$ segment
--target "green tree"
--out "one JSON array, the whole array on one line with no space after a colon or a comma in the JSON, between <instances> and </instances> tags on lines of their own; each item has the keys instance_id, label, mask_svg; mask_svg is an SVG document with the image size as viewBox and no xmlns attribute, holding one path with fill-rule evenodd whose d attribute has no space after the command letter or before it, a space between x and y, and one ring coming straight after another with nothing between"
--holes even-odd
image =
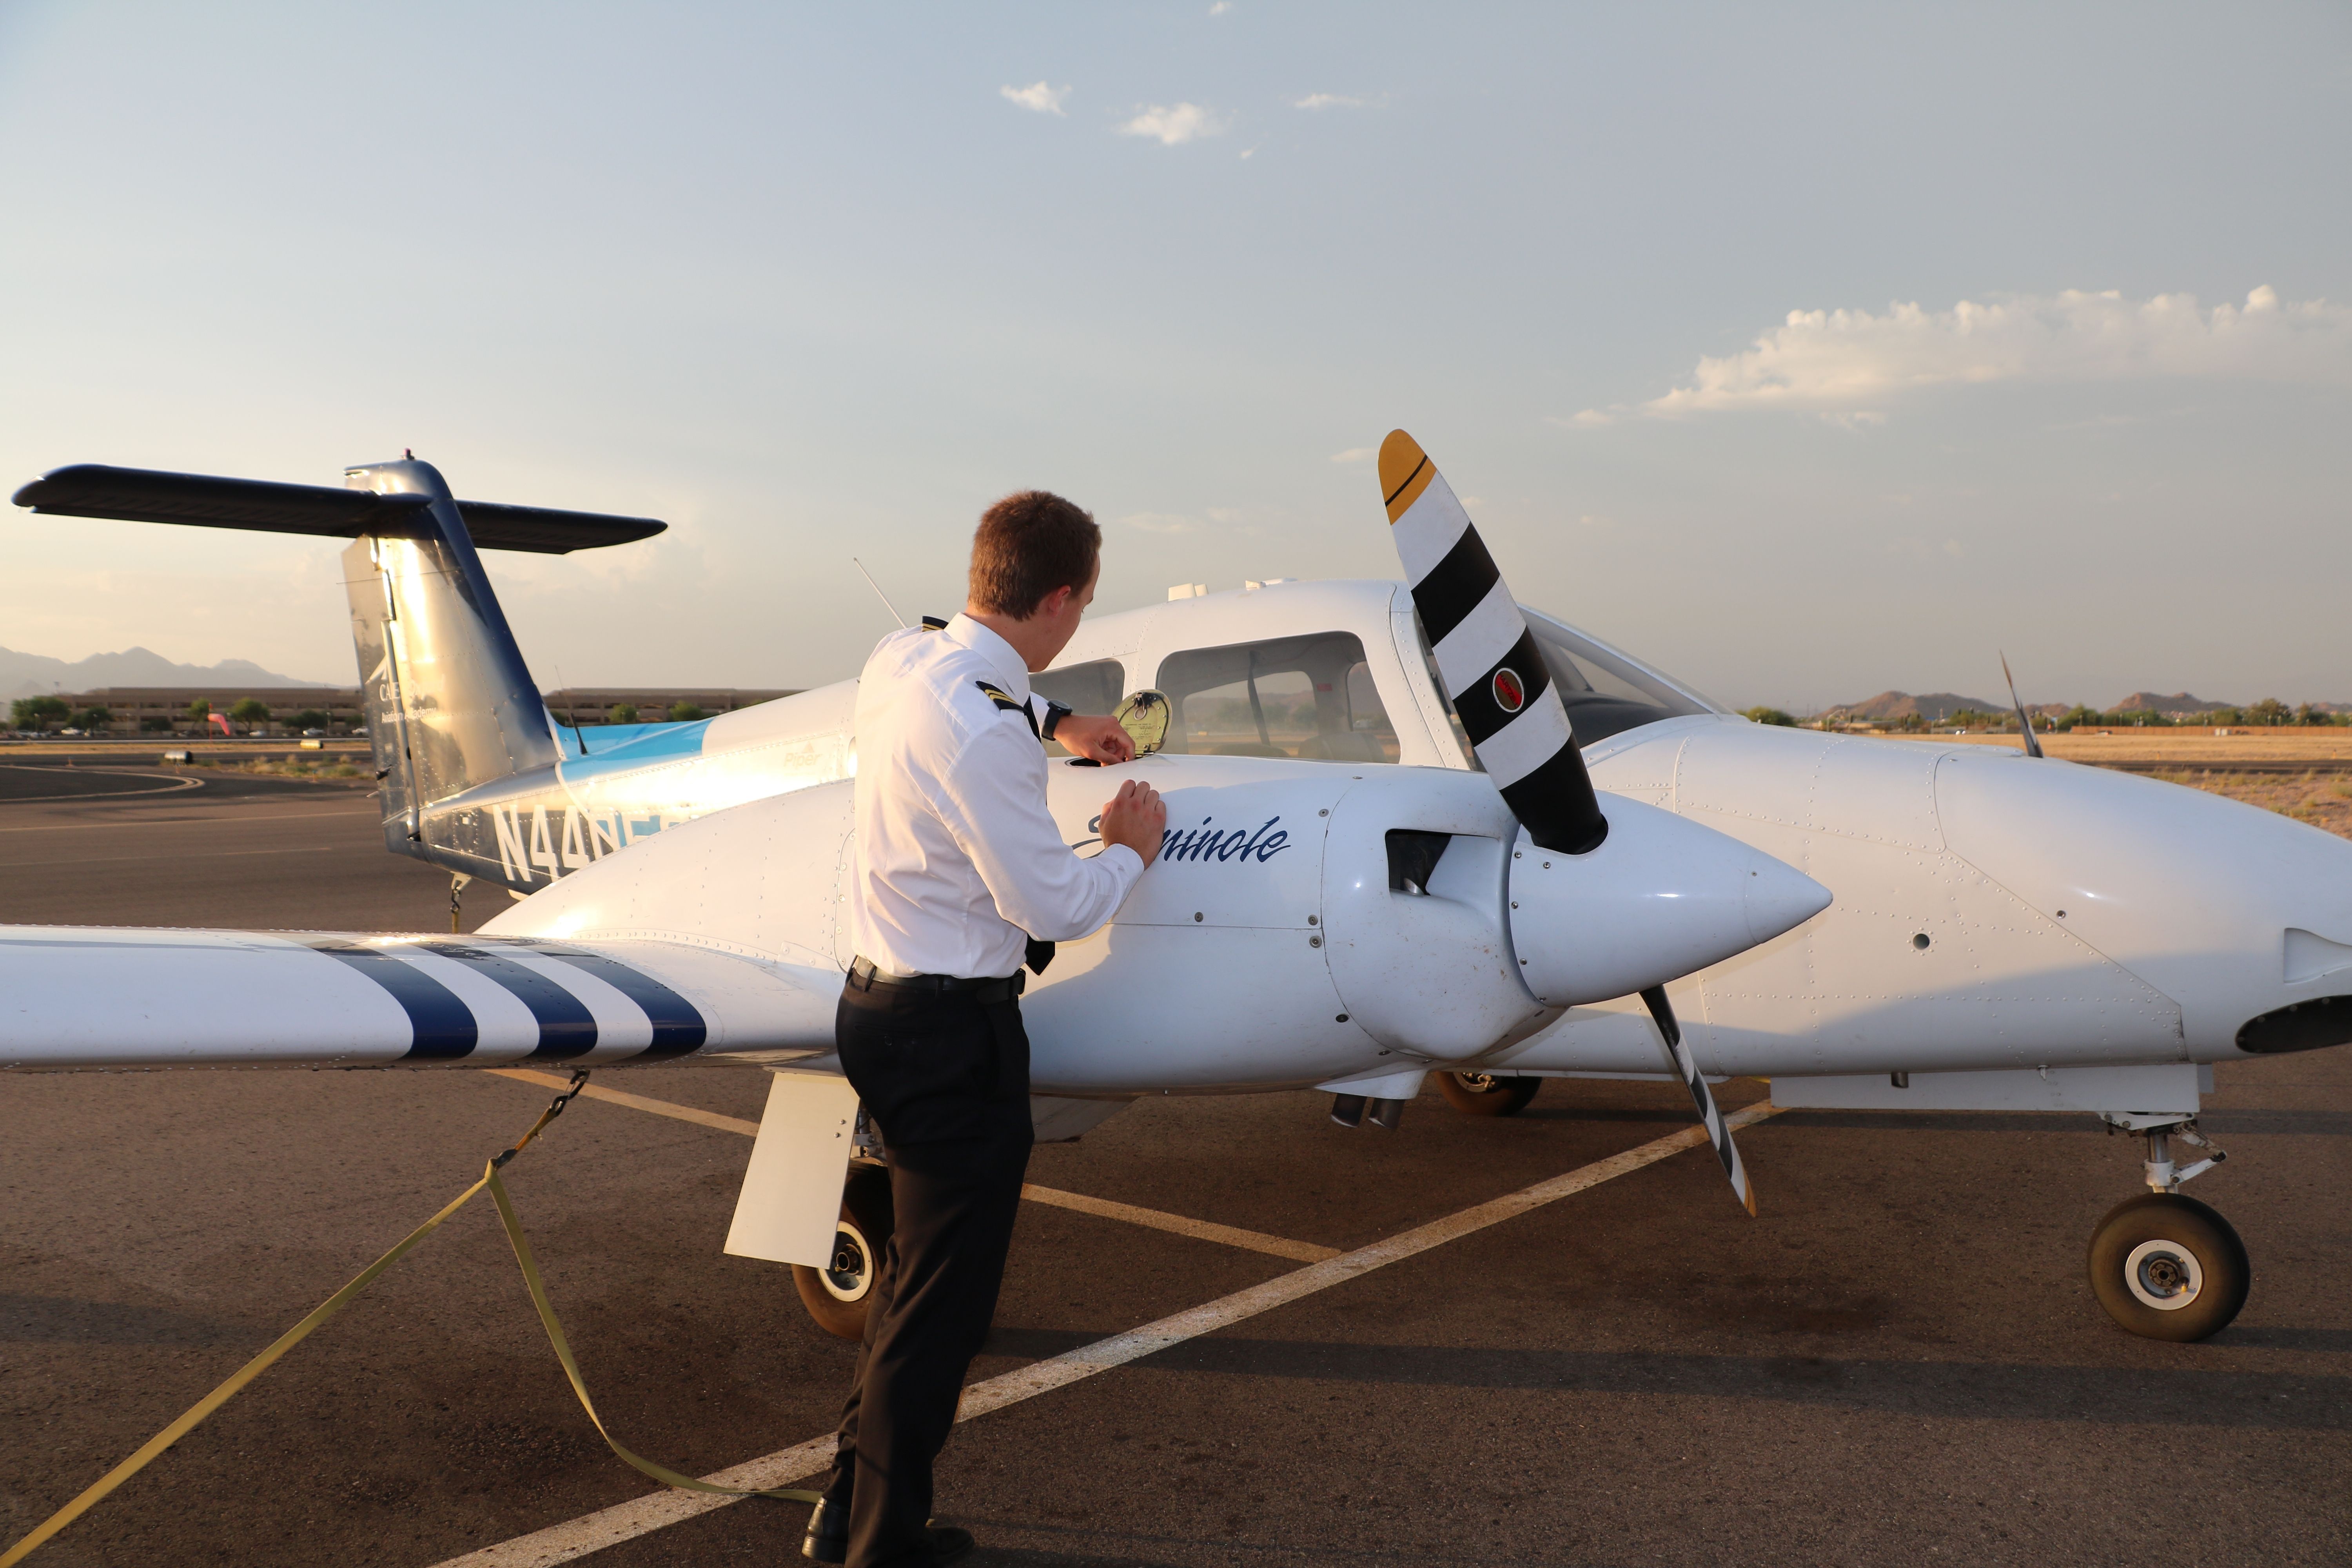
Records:
<instances>
[{"instance_id":1,"label":"green tree","mask_svg":"<svg viewBox=\"0 0 2352 1568\"><path fill-rule=\"evenodd\" d=\"M697 705L682 700L672 705L668 711L668 717L672 721L680 722L698 721L709 716L705 710Z\"/></svg>"},{"instance_id":2,"label":"green tree","mask_svg":"<svg viewBox=\"0 0 2352 1568\"><path fill-rule=\"evenodd\" d=\"M168 732L172 730L173 721L170 717L162 715L149 715L140 719L138 728L142 732Z\"/></svg>"},{"instance_id":3,"label":"green tree","mask_svg":"<svg viewBox=\"0 0 2352 1568\"><path fill-rule=\"evenodd\" d=\"M613 706L608 711L607 721L613 724L634 724L639 721L639 711L634 704L621 703Z\"/></svg>"},{"instance_id":4,"label":"green tree","mask_svg":"<svg viewBox=\"0 0 2352 1568\"><path fill-rule=\"evenodd\" d=\"M2078 727L2098 726L2104 722L2101 713L2078 703L2058 720L2058 728L2063 731L2071 731Z\"/></svg>"},{"instance_id":5,"label":"green tree","mask_svg":"<svg viewBox=\"0 0 2352 1568\"><path fill-rule=\"evenodd\" d=\"M305 730L312 728L325 728L330 722L330 716L326 711L315 709L306 709L297 712L286 721L289 727L298 730Z\"/></svg>"},{"instance_id":6,"label":"green tree","mask_svg":"<svg viewBox=\"0 0 2352 1568\"><path fill-rule=\"evenodd\" d=\"M94 705L76 711L69 716L69 726L89 732L100 731L111 723L113 716L109 709L102 705Z\"/></svg>"},{"instance_id":7,"label":"green tree","mask_svg":"<svg viewBox=\"0 0 2352 1568\"><path fill-rule=\"evenodd\" d=\"M2294 717L2293 712L2286 704L2275 698L2263 698L2246 711L2246 721L2258 725L2275 726L2291 722Z\"/></svg>"},{"instance_id":8,"label":"green tree","mask_svg":"<svg viewBox=\"0 0 2352 1568\"><path fill-rule=\"evenodd\" d=\"M53 696L37 696L13 700L11 707L12 721L17 729L44 730L49 722L65 719L69 711L68 705L59 698Z\"/></svg>"},{"instance_id":9,"label":"green tree","mask_svg":"<svg viewBox=\"0 0 2352 1568\"><path fill-rule=\"evenodd\" d=\"M209 724L212 704L208 699L199 699L190 702L187 710L187 716L191 722L201 729Z\"/></svg>"},{"instance_id":10,"label":"green tree","mask_svg":"<svg viewBox=\"0 0 2352 1568\"><path fill-rule=\"evenodd\" d=\"M1771 707L1759 705L1742 710L1742 716L1759 724L1785 727L1795 727L1796 720L1786 711Z\"/></svg>"},{"instance_id":11,"label":"green tree","mask_svg":"<svg viewBox=\"0 0 2352 1568\"><path fill-rule=\"evenodd\" d=\"M1896 722L1895 727L1907 732L1916 732L1924 731L1927 727L1927 721L1919 713L1915 711L1901 717Z\"/></svg>"},{"instance_id":12,"label":"green tree","mask_svg":"<svg viewBox=\"0 0 2352 1568\"><path fill-rule=\"evenodd\" d=\"M257 699L248 697L238 700L228 711L226 716L234 722L250 725L265 724L270 721L272 712L268 706Z\"/></svg>"}]
</instances>

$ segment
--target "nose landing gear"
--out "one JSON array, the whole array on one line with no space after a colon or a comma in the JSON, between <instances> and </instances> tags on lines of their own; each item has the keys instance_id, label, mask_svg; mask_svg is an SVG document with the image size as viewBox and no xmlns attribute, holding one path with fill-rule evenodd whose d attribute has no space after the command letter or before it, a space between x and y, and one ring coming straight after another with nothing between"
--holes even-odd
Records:
<instances>
[{"instance_id":1,"label":"nose landing gear","mask_svg":"<svg viewBox=\"0 0 2352 1568\"><path fill-rule=\"evenodd\" d=\"M1500 1076L1485 1072L1454 1072L1439 1074L1438 1084L1444 1098L1455 1110L1474 1116L1512 1116L1525 1108L1533 1099L1544 1081L1540 1078Z\"/></svg>"},{"instance_id":2,"label":"nose landing gear","mask_svg":"<svg viewBox=\"0 0 2352 1568\"><path fill-rule=\"evenodd\" d=\"M2189 1121L2109 1113L2108 1125L2145 1133L2147 1145L2147 1179L2152 1191L2121 1203L2103 1218L2095 1231L2087 1257L2092 1287L2102 1306L2121 1328L2146 1337L2179 1342L2201 1341L2227 1327L2243 1306L2251 1282L2250 1263L2242 1240L2227 1221L2208 1205L2178 1194L2178 1185L2226 1159ZM2170 1157L2169 1138L2176 1135L2211 1154L2184 1168L2176 1168Z\"/></svg>"}]
</instances>

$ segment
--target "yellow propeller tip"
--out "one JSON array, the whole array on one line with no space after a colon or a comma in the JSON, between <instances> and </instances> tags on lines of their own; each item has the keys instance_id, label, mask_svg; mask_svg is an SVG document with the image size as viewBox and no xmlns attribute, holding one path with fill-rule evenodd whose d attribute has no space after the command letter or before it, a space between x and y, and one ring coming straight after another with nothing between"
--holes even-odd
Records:
<instances>
[{"instance_id":1,"label":"yellow propeller tip","mask_svg":"<svg viewBox=\"0 0 2352 1568\"><path fill-rule=\"evenodd\" d=\"M1392 523L1409 507L1426 485L1431 469L1425 452L1414 439L1402 428L1391 431L1380 447L1378 468L1381 489Z\"/></svg>"}]
</instances>

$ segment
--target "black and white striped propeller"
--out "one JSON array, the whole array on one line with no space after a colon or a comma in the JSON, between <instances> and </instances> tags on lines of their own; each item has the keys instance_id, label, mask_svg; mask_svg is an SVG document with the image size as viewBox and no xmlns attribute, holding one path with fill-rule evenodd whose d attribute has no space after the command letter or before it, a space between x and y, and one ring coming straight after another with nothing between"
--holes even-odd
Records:
<instances>
[{"instance_id":1,"label":"black and white striped propeller","mask_svg":"<svg viewBox=\"0 0 2352 1568\"><path fill-rule=\"evenodd\" d=\"M1591 853L1602 844L1610 831L1564 708L1535 637L1480 536L1451 489L1416 441L1402 429L1391 432L1380 448L1378 468L1393 539L1440 676L1480 763L1536 847L1571 857ZM1660 987L1643 993L1668 1062L1688 1090L1738 1197L1752 1216L1755 1198L1731 1136Z\"/></svg>"}]
</instances>

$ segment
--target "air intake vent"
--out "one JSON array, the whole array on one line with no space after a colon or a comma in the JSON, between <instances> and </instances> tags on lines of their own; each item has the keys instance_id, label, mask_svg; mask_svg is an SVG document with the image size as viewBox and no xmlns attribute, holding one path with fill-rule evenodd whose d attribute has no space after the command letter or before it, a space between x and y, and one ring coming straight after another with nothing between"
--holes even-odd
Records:
<instances>
[{"instance_id":1,"label":"air intake vent","mask_svg":"<svg viewBox=\"0 0 2352 1568\"><path fill-rule=\"evenodd\" d=\"M1385 836L1391 890L1415 896L1426 896L1429 879L1452 840L1452 835L1421 830L1391 829Z\"/></svg>"}]
</instances>

